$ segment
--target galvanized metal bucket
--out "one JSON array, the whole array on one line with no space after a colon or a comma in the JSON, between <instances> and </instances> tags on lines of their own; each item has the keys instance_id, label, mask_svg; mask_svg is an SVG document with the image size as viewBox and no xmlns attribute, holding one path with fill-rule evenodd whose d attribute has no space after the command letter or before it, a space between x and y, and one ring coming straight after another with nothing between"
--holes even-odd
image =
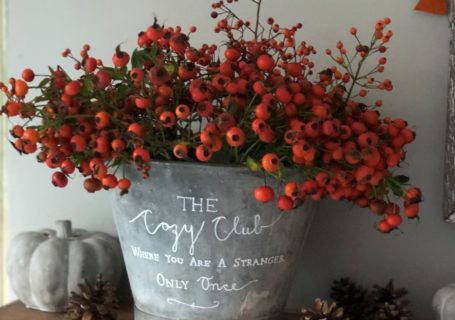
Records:
<instances>
[{"instance_id":1,"label":"galvanized metal bucket","mask_svg":"<svg viewBox=\"0 0 455 320\"><path fill-rule=\"evenodd\" d=\"M127 174L134 182L129 194L125 196L114 194L113 209L135 303L135 320L167 319L234 320L279 319L286 302L296 270L298 257L312 219L313 205L310 201L298 209L288 212L280 212L274 203L261 204L254 199L253 190L265 181L263 175L253 173L246 168L190 163L157 162L152 164L151 178L143 180L134 168L127 168Z\"/></svg>"}]
</instances>

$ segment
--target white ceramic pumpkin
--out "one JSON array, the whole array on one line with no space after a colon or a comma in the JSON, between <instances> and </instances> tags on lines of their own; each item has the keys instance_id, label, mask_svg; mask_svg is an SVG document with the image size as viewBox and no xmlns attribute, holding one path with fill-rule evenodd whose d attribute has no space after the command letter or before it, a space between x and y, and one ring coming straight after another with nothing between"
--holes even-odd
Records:
<instances>
[{"instance_id":1,"label":"white ceramic pumpkin","mask_svg":"<svg viewBox=\"0 0 455 320\"><path fill-rule=\"evenodd\" d=\"M433 308L436 314L436 319L441 320L448 320L455 319L455 282L442 288L437 291L433 298Z\"/></svg>"},{"instance_id":2,"label":"white ceramic pumpkin","mask_svg":"<svg viewBox=\"0 0 455 320\"><path fill-rule=\"evenodd\" d=\"M103 273L103 278L110 281L116 287L123 272L123 260L118 239L102 232L90 232L79 229L72 230L70 221L57 221L57 231L48 229L37 232L25 232L18 235L12 240L7 257L7 271L13 291L17 296L27 307L44 311L56 312L63 311L67 304L70 292L74 291L82 278L86 278L93 283L99 273Z\"/></svg>"}]
</instances>

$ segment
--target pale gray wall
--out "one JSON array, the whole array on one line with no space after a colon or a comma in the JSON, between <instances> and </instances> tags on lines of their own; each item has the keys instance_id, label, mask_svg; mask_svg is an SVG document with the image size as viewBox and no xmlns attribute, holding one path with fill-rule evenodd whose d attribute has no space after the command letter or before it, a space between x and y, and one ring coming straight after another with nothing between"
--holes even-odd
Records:
<instances>
[{"instance_id":1,"label":"pale gray wall","mask_svg":"<svg viewBox=\"0 0 455 320\"><path fill-rule=\"evenodd\" d=\"M397 278L397 284L409 288L418 320L430 319L432 296L436 289L447 283L455 280L455 256L452 252L455 242L455 228L441 221L444 137L448 71L447 67L449 35L447 17L426 15L412 10L416 1L378 0L283 0L277 1L265 0L264 16L274 15L277 21L290 23L303 20L304 28L300 36L316 46L320 53L320 67L325 66L328 61L323 52L326 47L333 47L338 39L348 40L348 28L355 24L367 39L376 19L390 15L395 36L392 41L385 76L394 80L396 90L384 96L384 113L391 116L401 116L407 119L418 132L417 140L409 149L409 166L402 171L411 175L413 183L421 186L425 194L421 223L411 222L404 225L403 234L384 236L373 230L374 216L365 210L352 209L349 204L325 202L321 205L302 258L302 267L297 277L290 301L290 307L298 307L317 296L326 294L331 280L343 275L349 275L366 284L377 282L383 283L391 277ZM197 43L217 41L211 32L213 20L208 18L210 1L144 0L129 1L111 0L39 0L9 0L8 5L8 74L18 76L24 67L32 67L38 72L45 72L48 64L69 66L59 55L66 46L78 52L84 42L92 44L93 53L109 62L115 45L122 42L125 48L133 48L138 31L151 24L154 13L169 25L179 24L186 27L194 23L200 30L193 38ZM53 189L50 185L50 171L35 162L34 157L20 157L9 148L7 162L8 239L22 231L52 226L54 220L71 217L76 226L115 232L106 193L90 195L82 191L80 179L76 179L64 190ZM246 1L238 6L244 9Z\"/></svg>"}]
</instances>

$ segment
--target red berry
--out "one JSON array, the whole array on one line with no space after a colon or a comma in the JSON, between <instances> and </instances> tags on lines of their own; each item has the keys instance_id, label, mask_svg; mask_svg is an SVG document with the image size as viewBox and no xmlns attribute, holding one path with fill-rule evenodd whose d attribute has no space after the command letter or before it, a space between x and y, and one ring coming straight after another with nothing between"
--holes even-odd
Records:
<instances>
[{"instance_id":1,"label":"red berry","mask_svg":"<svg viewBox=\"0 0 455 320\"><path fill-rule=\"evenodd\" d=\"M97 84L96 82L97 87L103 89L110 85L111 81L112 81L112 77L109 72L108 72L104 70L99 70L96 74Z\"/></svg>"},{"instance_id":2,"label":"red berry","mask_svg":"<svg viewBox=\"0 0 455 320\"><path fill-rule=\"evenodd\" d=\"M266 185L264 185L256 188L254 193L256 200L264 203L267 202L271 201L274 197L274 190L270 187Z\"/></svg>"},{"instance_id":3,"label":"red berry","mask_svg":"<svg viewBox=\"0 0 455 320\"><path fill-rule=\"evenodd\" d=\"M185 120L188 118L191 112L190 108L186 105L185 104L181 104L176 107L175 112L178 119Z\"/></svg>"},{"instance_id":4,"label":"red berry","mask_svg":"<svg viewBox=\"0 0 455 320\"><path fill-rule=\"evenodd\" d=\"M111 143L111 147L114 151L119 153L123 151L125 148L125 143L120 139L114 139Z\"/></svg>"},{"instance_id":5,"label":"red berry","mask_svg":"<svg viewBox=\"0 0 455 320\"><path fill-rule=\"evenodd\" d=\"M378 222L377 226L378 230L382 232L383 233L389 233L393 228L386 220L382 220Z\"/></svg>"},{"instance_id":6,"label":"red berry","mask_svg":"<svg viewBox=\"0 0 455 320\"><path fill-rule=\"evenodd\" d=\"M134 101L136 106L137 107L141 109L145 109L149 107L151 104L151 98L145 97L136 97Z\"/></svg>"},{"instance_id":7,"label":"red berry","mask_svg":"<svg viewBox=\"0 0 455 320\"><path fill-rule=\"evenodd\" d=\"M86 140L83 136L79 135L75 135L71 138L70 142L72 149L76 152L84 152L87 146L87 144Z\"/></svg>"},{"instance_id":8,"label":"red berry","mask_svg":"<svg viewBox=\"0 0 455 320\"><path fill-rule=\"evenodd\" d=\"M52 182L54 186L62 188L66 186L68 183L68 179L66 175L61 172L55 172L52 176Z\"/></svg>"},{"instance_id":9,"label":"red berry","mask_svg":"<svg viewBox=\"0 0 455 320\"><path fill-rule=\"evenodd\" d=\"M299 188L298 184L294 181L289 181L285 186L284 191L285 195L294 199L295 198L299 195Z\"/></svg>"},{"instance_id":10,"label":"red berry","mask_svg":"<svg viewBox=\"0 0 455 320\"><path fill-rule=\"evenodd\" d=\"M103 177L101 181L104 187L108 189L117 187L118 183L118 179L114 176L116 175L108 174L107 175Z\"/></svg>"},{"instance_id":11,"label":"red berry","mask_svg":"<svg viewBox=\"0 0 455 320\"><path fill-rule=\"evenodd\" d=\"M269 72L272 71L275 65L275 61L270 55L266 54L263 54L258 57L256 62L257 66L260 70L267 71Z\"/></svg>"},{"instance_id":12,"label":"red berry","mask_svg":"<svg viewBox=\"0 0 455 320\"><path fill-rule=\"evenodd\" d=\"M401 225L402 221L402 217L398 214L391 214L386 217L387 224L388 223L391 227L395 228Z\"/></svg>"},{"instance_id":13,"label":"red berry","mask_svg":"<svg viewBox=\"0 0 455 320\"><path fill-rule=\"evenodd\" d=\"M19 79L15 81L14 87L14 91L17 97L22 98L24 98L26 95L29 89L27 83L24 81Z\"/></svg>"},{"instance_id":14,"label":"red berry","mask_svg":"<svg viewBox=\"0 0 455 320\"><path fill-rule=\"evenodd\" d=\"M175 157L179 159L183 159L187 157L188 153L188 147L184 144L180 143L180 144L175 145L173 149L173 153Z\"/></svg>"},{"instance_id":15,"label":"red berry","mask_svg":"<svg viewBox=\"0 0 455 320\"><path fill-rule=\"evenodd\" d=\"M83 185L87 192L92 193L93 193L102 189L102 184L100 180L95 178L89 178L84 181Z\"/></svg>"},{"instance_id":16,"label":"red berry","mask_svg":"<svg viewBox=\"0 0 455 320\"><path fill-rule=\"evenodd\" d=\"M67 159L63 161L60 167L63 173L68 174L72 174L75 170L75 165L72 160Z\"/></svg>"},{"instance_id":17,"label":"red berry","mask_svg":"<svg viewBox=\"0 0 455 320\"><path fill-rule=\"evenodd\" d=\"M35 75L33 71L34 70L28 69L24 69L22 73L22 78L27 82L32 82L34 79Z\"/></svg>"},{"instance_id":18,"label":"red berry","mask_svg":"<svg viewBox=\"0 0 455 320\"><path fill-rule=\"evenodd\" d=\"M231 127L226 133L226 140L229 145L233 147L240 147L244 142L246 137L244 132L241 128L237 127Z\"/></svg>"},{"instance_id":19,"label":"red berry","mask_svg":"<svg viewBox=\"0 0 455 320\"><path fill-rule=\"evenodd\" d=\"M89 57L85 62L85 68L86 72L91 73L95 71L97 67L97 62L95 58L91 57Z\"/></svg>"},{"instance_id":20,"label":"red berry","mask_svg":"<svg viewBox=\"0 0 455 320\"><path fill-rule=\"evenodd\" d=\"M74 96L80 93L81 88L81 84L79 81L75 81L75 80L70 82L65 86L64 91L68 96Z\"/></svg>"},{"instance_id":21,"label":"red berry","mask_svg":"<svg viewBox=\"0 0 455 320\"><path fill-rule=\"evenodd\" d=\"M294 200L290 197L286 195L281 195L277 200L277 205L279 209L283 211L287 211L293 209L294 205Z\"/></svg>"},{"instance_id":22,"label":"red berry","mask_svg":"<svg viewBox=\"0 0 455 320\"><path fill-rule=\"evenodd\" d=\"M95 117L96 128L100 130L101 129L103 129L108 126L109 122L109 118L110 118L108 113L104 111L101 111L97 113Z\"/></svg>"},{"instance_id":23,"label":"red berry","mask_svg":"<svg viewBox=\"0 0 455 320\"><path fill-rule=\"evenodd\" d=\"M112 59L113 64L117 67L123 67L127 65L130 59L129 54L120 50L120 46L117 46L116 51L113 56Z\"/></svg>"},{"instance_id":24,"label":"red berry","mask_svg":"<svg viewBox=\"0 0 455 320\"><path fill-rule=\"evenodd\" d=\"M151 158L150 155L150 153L146 150L140 147L137 147L133 152L132 156L133 160L136 164L143 164L149 162Z\"/></svg>"},{"instance_id":25,"label":"red berry","mask_svg":"<svg viewBox=\"0 0 455 320\"><path fill-rule=\"evenodd\" d=\"M225 58L231 61L237 61L240 57L241 53L236 49L234 48L227 48L225 52Z\"/></svg>"},{"instance_id":26,"label":"red berry","mask_svg":"<svg viewBox=\"0 0 455 320\"><path fill-rule=\"evenodd\" d=\"M121 194L123 194L128 193L128 191L131 186L131 182L130 180L126 178L123 178L118 180L118 185L117 185L120 190L121 190Z\"/></svg>"},{"instance_id":27,"label":"red berry","mask_svg":"<svg viewBox=\"0 0 455 320\"><path fill-rule=\"evenodd\" d=\"M35 144L37 143L39 139L39 135L38 131L32 128L28 128L26 129L25 129L23 134L22 136L22 140L27 142L28 143Z\"/></svg>"},{"instance_id":28,"label":"red berry","mask_svg":"<svg viewBox=\"0 0 455 320\"><path fill-rule=\"evenodd\" d=\"M419 213L419 204L417 203L412 203L414 204L405 205L404 208L404 212L407 218L408 218L412 219L417 217Z\"/></svg>"},{"instance_id":29,"label":"red berry","mask_svg":"<svg viewBox=\"0 0 455 320\"><path fill-rule=\"evenodd\" d=\"M202 144L196 148L196 158L200 161L205 162L209 161L212 157L213 153L211 148L209 146Z\"/></svg>"}]
</instances>

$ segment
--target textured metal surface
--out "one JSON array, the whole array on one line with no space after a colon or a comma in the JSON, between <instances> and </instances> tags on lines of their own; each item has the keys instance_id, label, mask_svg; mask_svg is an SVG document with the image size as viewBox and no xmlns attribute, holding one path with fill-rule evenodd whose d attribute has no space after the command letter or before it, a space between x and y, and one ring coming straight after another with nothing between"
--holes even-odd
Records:
<instances>
[{"instance_id":1,"label":"textured metal surface","mask_svg":"<svg viewBox=\"0 0 455 320\"><path fill-rule=\"evenodd\" d=\"M312 217L313 203L309 202L298 209L281 214L275 203L261 204L252 197L255 187L264 183L263 176L253 174L247 168L221 167L190 163L152 163L151 179L143 180L131 167L126 174L134 180L132 188L127 196L114 195L113 209L137 311L135 320L164 319L232 320L237 319L276 319L284 307L297 266L296 262L304 242Z\"/></svg>"},{"instance_id":2,"label":"textured metal surface","mask_svg":"<svg viewBox=\"0 0 455 320\"><path fill-rule=\"evenodd\" d=\"M455 222L455 0L450 0L449 22L451 31L450 44L449 65L450 69L449 90L449 95L447 117L446 148L445 165L445 177L444 200L444 206L443 211L445 220L451 222Z\"/></svg>"}]
</instances>

